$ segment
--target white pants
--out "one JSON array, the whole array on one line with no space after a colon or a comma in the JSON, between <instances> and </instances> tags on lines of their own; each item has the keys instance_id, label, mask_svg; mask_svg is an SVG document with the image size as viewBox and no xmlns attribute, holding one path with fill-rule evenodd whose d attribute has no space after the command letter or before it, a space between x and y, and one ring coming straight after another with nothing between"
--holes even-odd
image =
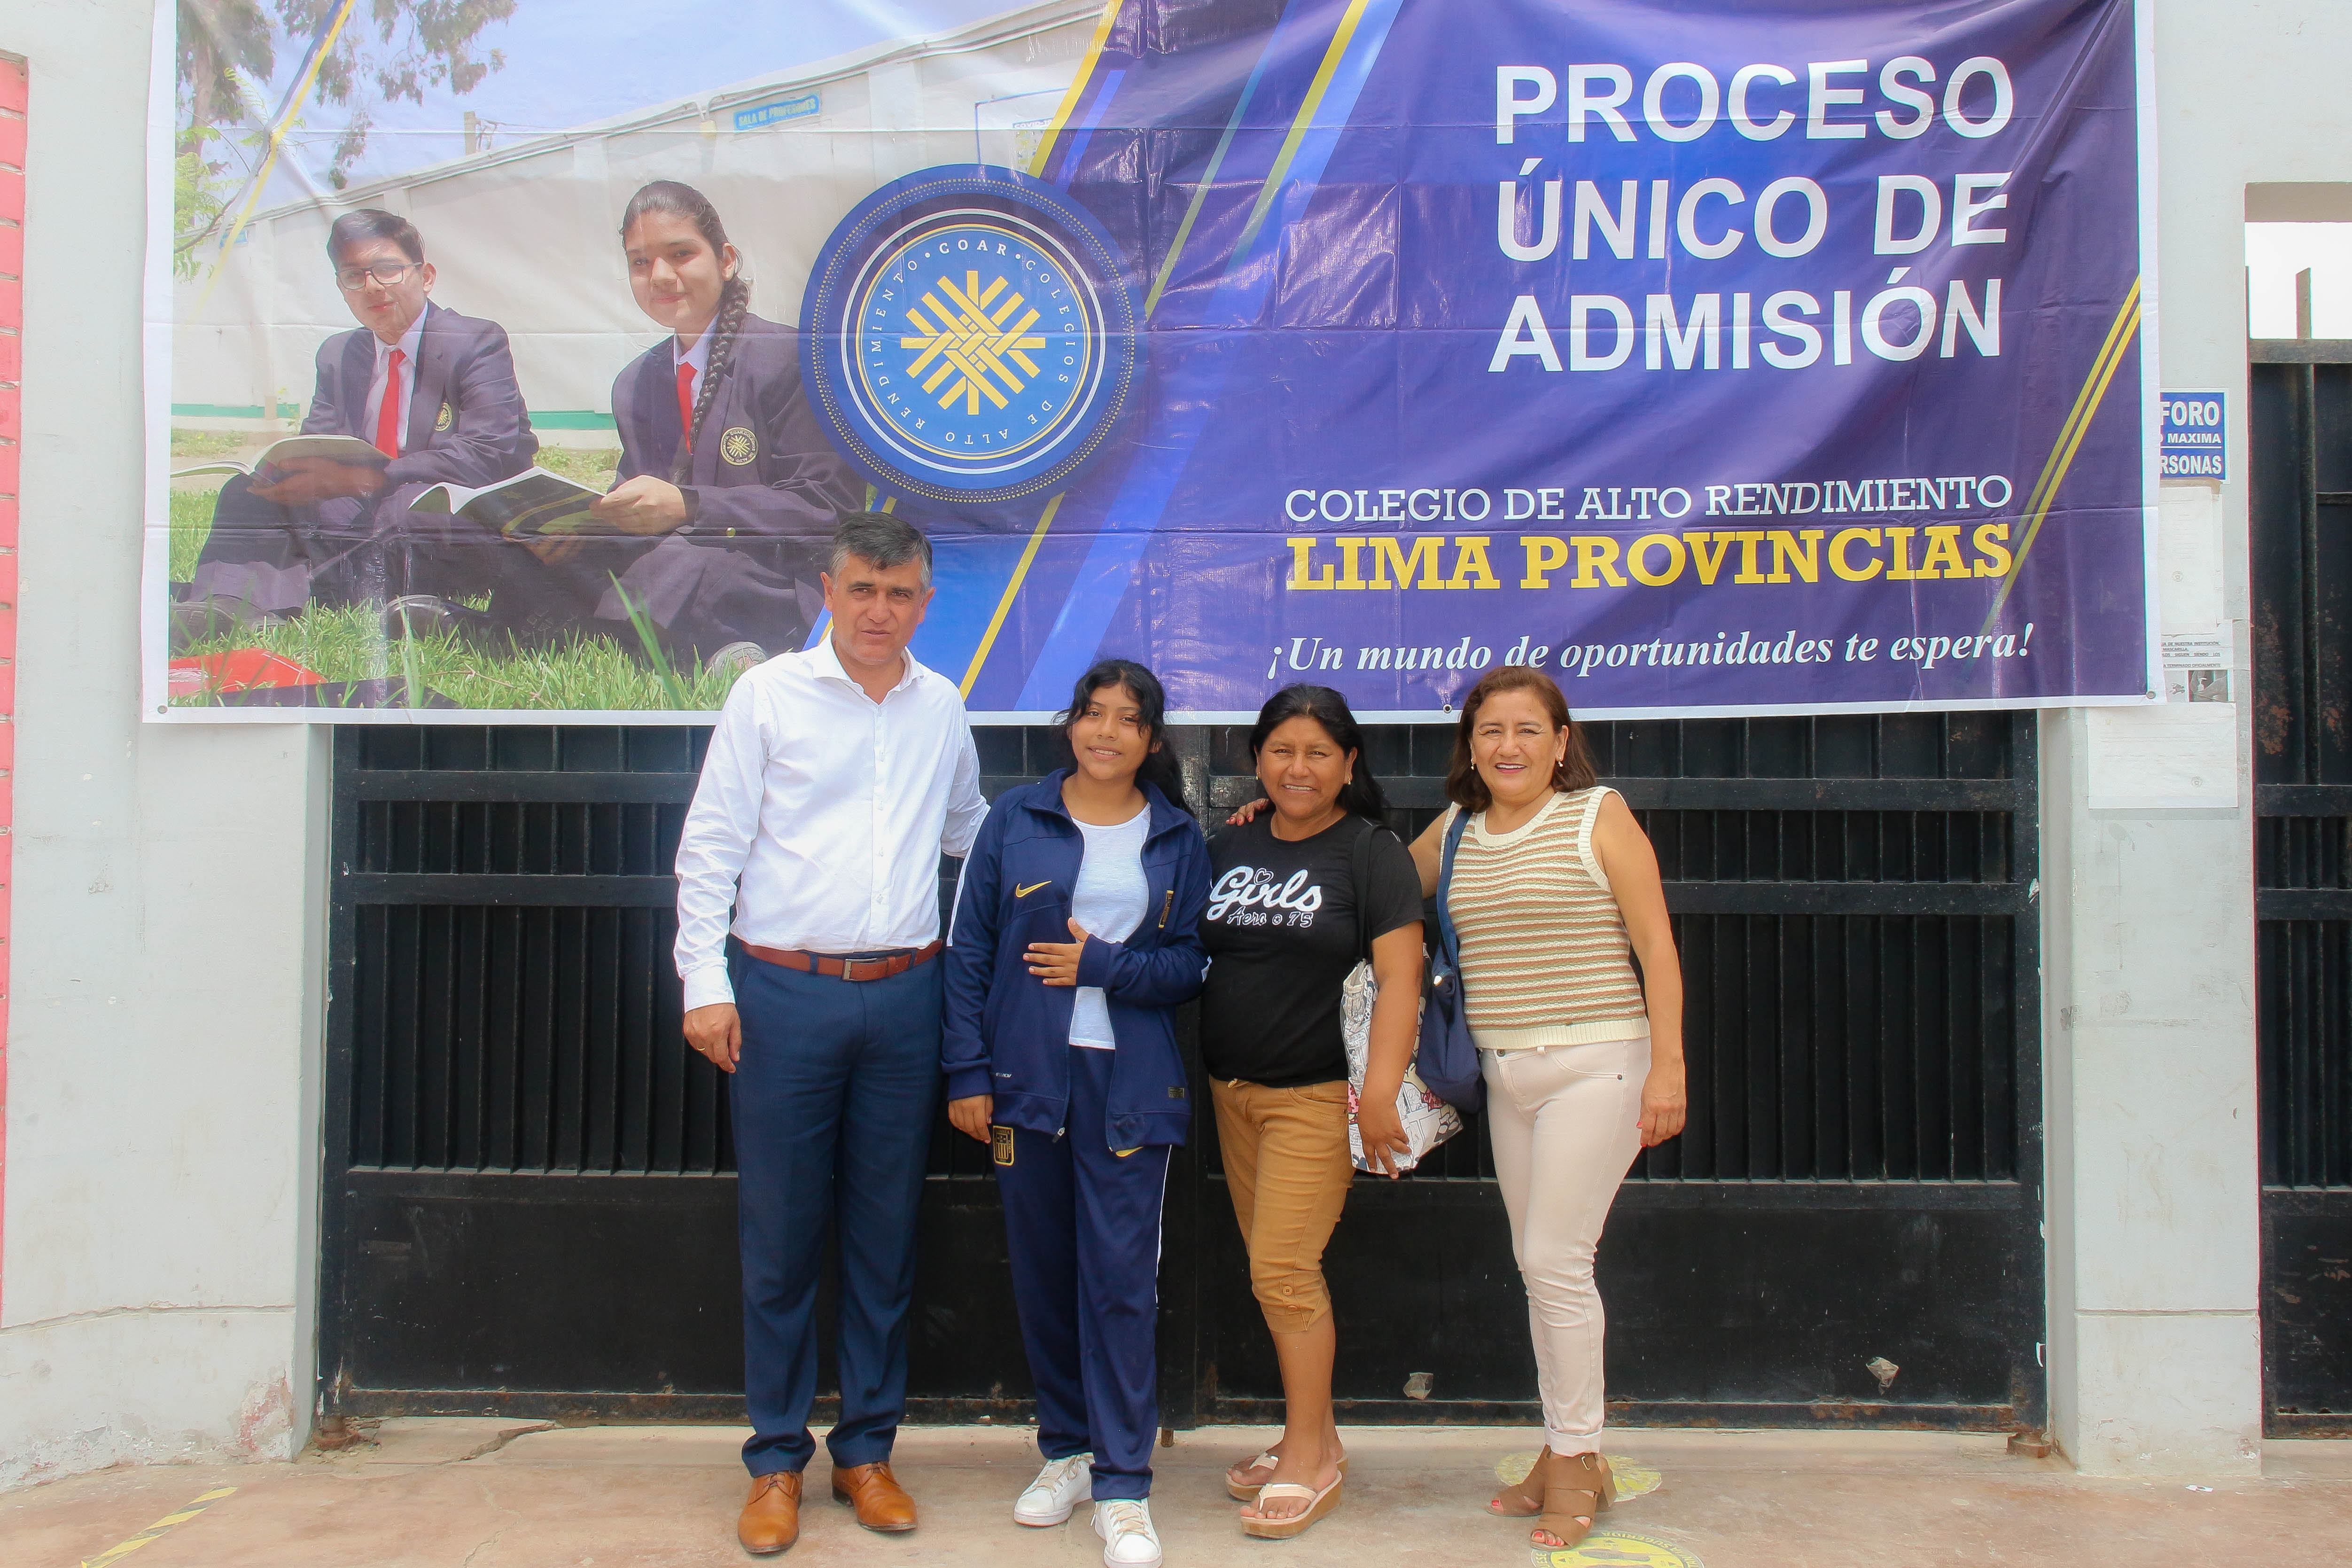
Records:
<instances>
[{"instance_id":1,"label":"white pants","mask_svg":"<svg viewBox=\"0 0 2352 1568\"><path fill-rule=\"evenodd\" d=\"M1650 1057L1649 1040L1643 1038L1506 1052L1481 1051L1495 1163L1526 1291L1549 1447L1564 1456L1599 1452L1604 1419L1603 1342L1606 1315L1593 1279L1596 1247L1618 1187L1640 1148L1638 1120Z\"/></svg>"}]
</instances>

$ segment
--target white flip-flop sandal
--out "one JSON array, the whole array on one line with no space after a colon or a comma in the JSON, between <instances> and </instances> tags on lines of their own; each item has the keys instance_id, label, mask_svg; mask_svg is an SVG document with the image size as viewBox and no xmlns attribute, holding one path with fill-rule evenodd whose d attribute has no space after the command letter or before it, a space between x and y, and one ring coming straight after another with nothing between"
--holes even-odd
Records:
<instances>
[{"instance_id":1,"label":"white flip-flop sandal","mask_svg":"<svg viewBox=\"0 0 2352 1568\"><path fill-rule=\"evenodd\" d=\"M1262 1519L1244 1516L1242 1521L1244 1533L1254 1538L1278 1540L1295 1538L1336 1508L1340 1501L1346 1478L1339 1476L1329 1487L1319 1491L1300 1483L1272 1482L1260 1489L1257 1500L1261 1505L1270 1499L1293 1497L1309 1500L1309 1506L1297 1515L1276 1519Z\"/></svg>"},{"instance_id":2,"label":"white flip-flop sandal","mask_svg":"<svg viewBox=\"0 0 2352 1568\"><path fill-rule=\"evenodd\" d=\"M1233 1481L1229 1472L1226 1479L1229 1495L1235 1500L1246 1503L1256 1500L1265 1483L1248 1484ZM1267 1450L1259 1454L1244 1468L1247 1472L1264 1468L1270 1471L1277 1466L1279 1457ZM1344 1456L1336 1462L1340 1478L1344 1479L1348 1471L1349 1458Z\"/></svg>"}]
</instances>

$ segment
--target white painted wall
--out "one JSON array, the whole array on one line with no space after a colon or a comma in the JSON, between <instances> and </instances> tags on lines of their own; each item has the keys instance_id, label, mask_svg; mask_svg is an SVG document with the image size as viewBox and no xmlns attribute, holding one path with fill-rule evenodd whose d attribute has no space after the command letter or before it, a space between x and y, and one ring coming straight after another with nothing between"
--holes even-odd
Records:
<instances>
[{"instance_id":1,"label":"white painted wall","mask_svg":"<svg viewBox=\"0 0 2352 1568\"><path fill-rule=\"evenodd\" d=\"M2237 809L2129 813L2090 810L2085 786L2094 744L2084 712L2053 713L2043 723L2045 945L2051 1384L2053 1435L2084 1471L2103 1474L2221 1475L2257 1473L2262 1419L2251 745L2246 703L2236 710ZM2352 102L2342 90L2342 66L2352 58L2352 8L2328 0L2157 0L2160 277L2157 320L2163 381L2171 387L2231 387L2234 475L2215 499L2224 615L2236 624L2236 692L2248 692L2244 187L2250 183L2352 181Z\"/></svg>"},{"instance_id":2,"label":"white painted wall","mask_svg":"<svg viewBox=\"0 0 2352 1568\"><path fill-rule=\"evenodd\" d=\"M310 1377L326 773L323 730L141 726L135 612L141 516L139 328L150 7L146 0L86 0L0 10L0 47L31 59L16 920L5 1258L0 1258L0 1486L126 1459L282 1455L301 1436ZM2250 811L2123 815L2087 808L2088 731L2079 715L2053 714L2043 725L2051 1352L2053 1428L2086 1471L2211 1475L2252 1470L2260 1418ZM2163 287L2158 316L2166 379L2177 385L2244 385L2242 190L2248 181L2352 180L2352 106L2338 79L2352 53L2352 8L2329 0L2159 0ZM2240 689L2245 689L2246 500L2242 478L2221 492L2226 613L2239 620ZM2243 720L2238 745L2242 800L2252 802Z\"/></svg>"},{"instance_id":3,"label":"white painted wall","mask_svg":"<svg viewBox=\"0 0 2352 1568\"><path fill-rule=\"evenodd\" d=\"M149 728L139 723L138 596L142 510L141 326L152 0L0 6L0 48L27 58L30 74L12 1027L0 1310L0 1487L126 1460L286 1456L308 1426L315 1150L325 736L295 727Z\"/></svg>"}]
</instances>

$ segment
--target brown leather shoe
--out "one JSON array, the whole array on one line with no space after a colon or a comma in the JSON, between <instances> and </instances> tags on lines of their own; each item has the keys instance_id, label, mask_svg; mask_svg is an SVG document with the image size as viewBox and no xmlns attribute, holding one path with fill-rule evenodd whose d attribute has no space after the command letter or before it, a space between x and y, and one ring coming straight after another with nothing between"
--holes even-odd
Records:
<instances>
[{"instance_id":1,"label":"brown leather shoe","mask_svg":"<svg viewBox=\"0 0 2352 1568\"><path fill-rule=\"evenodd\" d=\"M914 1501L895 1479L887 1461L848 1468L835 1467L830 1487L835 1501L853 1504L858 1524L869 1530L887 1532L910 1531L917 1527L917 1510Z\"/></svg>"},{"instance_id":2,"label":"brown leather shoe","mask_svg":"<svg viewBox=\"0 0 2352 1568\"><path fill-rule=\"evenodd\" d=\"M798 1472L775 1472L753 1479L749 1497L739 1519L738 1540L747 1552L759 1556L781 1552L793 1545L797 1538L803 1478Z\"/></svg>"}]
</instances>

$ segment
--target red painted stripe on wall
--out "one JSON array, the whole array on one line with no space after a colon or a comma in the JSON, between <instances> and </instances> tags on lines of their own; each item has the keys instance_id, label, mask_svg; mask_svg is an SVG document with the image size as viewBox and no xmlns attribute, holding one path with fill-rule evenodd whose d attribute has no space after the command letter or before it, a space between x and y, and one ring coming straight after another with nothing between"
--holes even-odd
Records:
<instances>
[{"instance_id":1,"label":"red painted stripe on wall","mask_svg":"<svg viewBox=\"0 0 2352 1568\"><path fill-rule=\"evenodd\" d=\"M22 267L26 203L25 168L29 76L26 60L0 55L0 1289L5 1289L8 1034L13 842L14 713L16 619L19 458L22 420L21 393Z\"/></svg>"}]
</instances>

